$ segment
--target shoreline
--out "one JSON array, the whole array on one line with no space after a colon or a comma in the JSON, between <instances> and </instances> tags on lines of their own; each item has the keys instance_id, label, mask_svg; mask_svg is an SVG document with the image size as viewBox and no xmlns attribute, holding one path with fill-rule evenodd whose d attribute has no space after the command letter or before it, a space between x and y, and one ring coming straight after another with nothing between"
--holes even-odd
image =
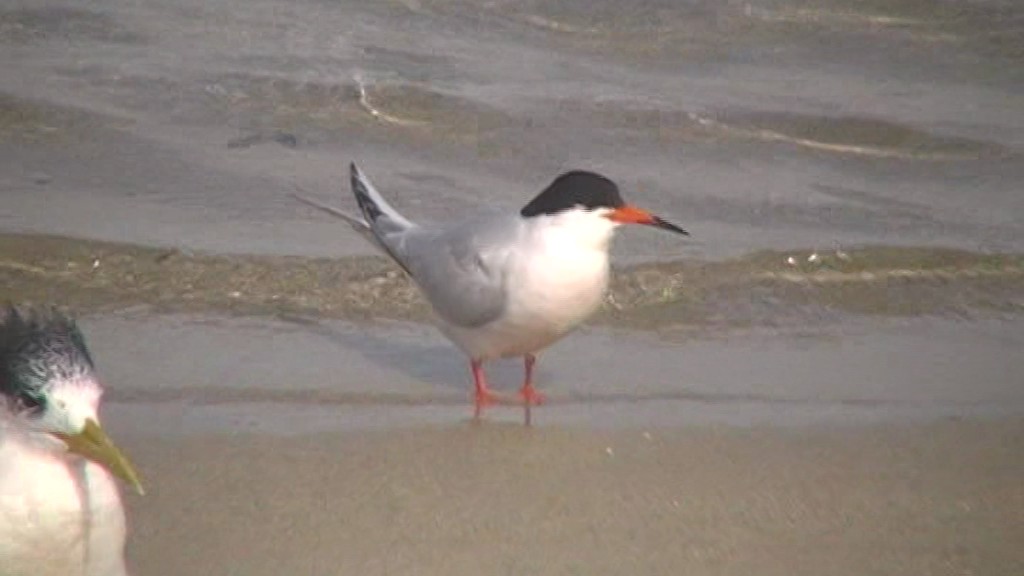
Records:
<instances>
[{"instance_id":1,"label":"shoreline","mask_svg":"<svg viewBox=\"0 0 1024 576\"><path fill-rule=\"evenodd\" d=\"M796 330L829 324L849 317L904 318L935 316L955 318L1016 317L1024 310L1024 254L972 252L952 249L888 246L871 246L831 252L809 250L763 251L732 259L715 261L691 259L614 267L610 291L603 308L589 324L644 330L690 338L768 327ZM293 256L209 254L45 235L0 233L0 301L55 301L82 314L108 314L141 307L152 313L200 313L279 318L304 323L314 318L430 322L430 311L412 283L383 256L320 258Z\"/></svg>"}]
</instances>

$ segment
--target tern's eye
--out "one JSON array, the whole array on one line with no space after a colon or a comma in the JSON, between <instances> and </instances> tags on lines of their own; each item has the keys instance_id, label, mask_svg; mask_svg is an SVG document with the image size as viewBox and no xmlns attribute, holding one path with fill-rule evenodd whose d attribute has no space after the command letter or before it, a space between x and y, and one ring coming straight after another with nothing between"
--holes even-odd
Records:
<instances>
[{"instance_id":1,"label":"tern's eye","mask_svg":"<svg viewBox=\"0 0 1024 576\"><path fill-rule=\"evenodd\" d=\"M23 394L18 397L18 402L22 412L26 413L31 416L40 415L45 409L46 405L45 398L29 394Z\"/></svg>"}]
</instances>

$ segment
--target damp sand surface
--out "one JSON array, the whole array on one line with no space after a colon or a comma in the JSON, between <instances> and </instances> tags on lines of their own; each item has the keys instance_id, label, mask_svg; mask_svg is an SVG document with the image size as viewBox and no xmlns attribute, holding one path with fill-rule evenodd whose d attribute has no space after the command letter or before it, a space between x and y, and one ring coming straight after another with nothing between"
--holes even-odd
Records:
<instances>
[{"instance_id":1,"label":"damp sand surface","mask_svg":"<svg viewBox=\"0 0 1024 576\"><path fill-rule=\"evenodd\" d=\"M1018 419L1000 422L947 421L919 427L896 425L866 429L688 428L602 431L459 422L387 432L339 433L284 437L244 433L194 435L184 438L126 434L121 439L146 475L148 495L127 497L133 530L127 554L137 574L309 574L736 574L806 574L869 575L970 574L1014 575L1024 570L1019 544L1022 539L1024 422Z\"/></svg>"},{"instance_id":2,"label":"damp sand surface","mask_svg":"<svg viewBox=\"0 0 1024 576\"><path fill-rule=\"evenodd\" d=\"M49 274L76 280L67 293L79 309L109 386L104 419L146 476L147 496L126 495L132 528L127 555L138 574L225 573L248 574L621 574L793 574L1019 573L1023 482L1024 402L1019 378L1024 340L1016 256L949 251L876 249L824 255L825 263L786 263L786 252L715 263L668 263L618 270L615 295L600 319L545 352L536 377L550 402L533 410L533 427L525 428L521 406L497 405L472 422L465 361L425 320L403 277L381 260L329 260L199 255L114 245L35 238L32 246L51 246L4 272L27 288ZM678 287L688 284L717 288L722 310L747 304L732 316L701 321ZM492 383L513 399L521 366L509 360L490 365ZM298 293L319 297L283 306ZM285 301L265 299L271 286ZM335 280L318 289L318 274Z\"/></svg>"},{"instance_id":3,"label":"damp sand surface","mask_svg":"<svg viewBox=\"0 0 1024 576\"><path fill-rule=\"evenodd\" d=\"M496 405L473 423L468 375L463 357L427 325L406 323L160 313L139 308L87 316L82 320L109 386L104 421L144 474L147 496L126 495L132 526L127 555L138 574L226 573L249 574L477 574L481 573L586 574L734 574L760 573L908 574L952 571L1012 575L1020 571L1024 433L1024 399L1020 382L1024 325L1014 316L968 320L936 317L852 319L800 334L766 327L708 338L666 339L648 333L588 326L543 354L536 380L550 402L532 410L533 427L524 427L522 406ZM489 365L493 385L513 399L522 368L510 360Z\"/></svg>"},{"instance_id":4,"label":"damp sand surface","mask_svg":"<svg viewBox=\"0 0 1024 576\"><path fill-rule=\"evenodd\" d=\"M497 405L472 423L465 360L428 324L429 314L401 274L382 259L222 255L12 233L2 238L5 297L18 301L61 300L79 312L107 385L104 422L142 470L148 495L126 495L132 526L127 555L136 573L363 574L417 573L658 574L834 573L839 574L1018 573L1024 444L1019 256L964 251L875 247L838 252L768 252L720 262L682 261L621 267L602 316L544 353L536 377L549 403L532 411L534 426L526 429L520 405ZM519 382L520 364L508 360L489 366L495 388L511 399Z\"/></svg>"},{"instance_id":5,"label":"damp sand surface","mask_svg":"<svg viewBox=\"0 0 1024 576\"><path fill-rule=\"evenodd\" d=\"M698 337L751 328L804 328L835 322L849 316L900 317L939 316L965 318L1020 314L1024 300L1024 256L1014 253L982 253L940 248L868 246L850 249L763 251L732 259L715 261L688 259L616 267L606 303L594 322ZM198 312L275 317L431 321L431 311L412 282L385 257L316 258L295 256L216 254L42 235L0 234L0 297L10 301L60 302L83 313L101 313L141 307L159 312Z\"/></svg>"}]
</instances>

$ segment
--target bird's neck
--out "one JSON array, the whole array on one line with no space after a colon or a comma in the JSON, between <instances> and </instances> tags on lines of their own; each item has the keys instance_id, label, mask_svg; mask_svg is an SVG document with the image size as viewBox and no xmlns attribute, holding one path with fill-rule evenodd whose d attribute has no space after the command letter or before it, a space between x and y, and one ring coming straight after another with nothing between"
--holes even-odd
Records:
<instances>
[{"instance_id":1,"label":"bird's neck","mask_svg":"<svg viewBox=\"0 0 1024 576\"><path fill-rule=\"evenodd\" d=\"M595 251L607 254L617 224L602 216L591 212L569 211L562 213L535 217L529 224L531 239L545 249L572 252L584 252Z\"/></svg>"}]
</instances>

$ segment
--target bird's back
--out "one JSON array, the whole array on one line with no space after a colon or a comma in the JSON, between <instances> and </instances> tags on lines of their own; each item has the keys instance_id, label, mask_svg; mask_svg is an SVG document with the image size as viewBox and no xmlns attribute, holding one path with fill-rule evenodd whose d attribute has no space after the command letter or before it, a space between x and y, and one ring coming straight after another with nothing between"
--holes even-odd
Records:
<instances>
[{"instance_id":1,"label":"bird's back","mask_svg":"<svg viewBox=\"0 0 1024 576\"><path fill-rule=\"evenodd\" d=\"M515 247L522 232L519 221L500 214L478 214L442 228L422 228L406 233L396 247L412 277L441 319L456 326L474 328L487 324L501 315L507 303L507 289Z\"/></svg>"},{"instance_id":2,"label":"bird's back","mask_svg":"<svg viewBox=\"0 0 1024 576\"><path fill-rule=\"evenodd\" d=\"M486 324L501 314L505 303L505 283L509 253L520 232L519 220L496 214L474 215L444 226L420 226L405 218L386 201L364 174L354 164L350 167L352 191L366 224L377 243L417 284L442 321L455 325L470 328Z\"/></svg>"}]
</instances>

